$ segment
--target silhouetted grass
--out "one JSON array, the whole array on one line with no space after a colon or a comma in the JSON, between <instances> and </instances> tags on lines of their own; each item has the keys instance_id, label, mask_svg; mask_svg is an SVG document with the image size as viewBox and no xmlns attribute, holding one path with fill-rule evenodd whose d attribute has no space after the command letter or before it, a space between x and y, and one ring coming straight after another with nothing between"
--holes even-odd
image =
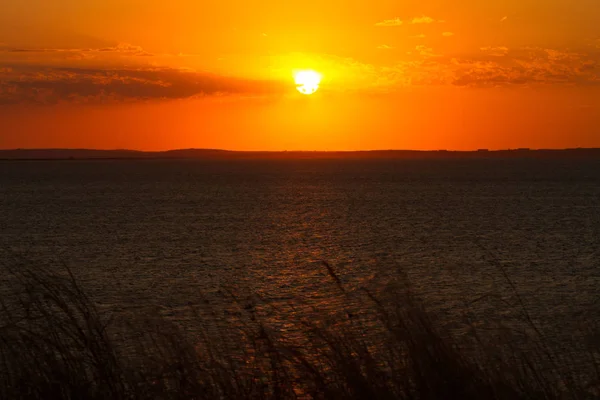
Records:
<instances>
[{"instance_id":1,"label":"silhouetted grass","mask_svg":"<svg viewBox=\"0 0 600 400\"><path fill-rule=\"evenodd\" d=\"M589 350L585 377L551 349L523 307L523 319L531 331L526 351L513 343L508 331L489 337L480 333L475 324L470 324L469 340L460 341L448 332L441 330L435 318L424 310L404 285L393 285L387 293L376 295L363 288L360 298L347 292L343 280L329 263L322 265L340 296L361 300L363 308L369 312L359 313L343 309L333 316L316 314L310 318L262 302L258 296L241 301L231 294L231 299L237 311L228 314L233 320L225 323L223 315L207 307L189 306L195 316L185 329L153 315L111 316L99 310L82 289L68 268L34 267L22 261L11 260L2 270L3 291L0 300L0 399L283 399L304 398L327 399L578 399L593 398L599 379L596 347ZM294 329L281 331L274 320L290 323ZM505 274L516 297L517 292L509 277Z\"/></svg>"}]
</instances>

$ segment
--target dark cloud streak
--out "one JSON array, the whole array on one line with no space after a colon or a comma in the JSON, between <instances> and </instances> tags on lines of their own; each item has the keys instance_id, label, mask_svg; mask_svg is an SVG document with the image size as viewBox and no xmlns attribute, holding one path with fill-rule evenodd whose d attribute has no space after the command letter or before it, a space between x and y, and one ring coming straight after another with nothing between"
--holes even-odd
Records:
<instances>
[{"instance_id":1,"label":"dark cloud streak","mask_svg":"<svg viewBox=\"0 0 600 400\"><path fill-rule=\"evenodd\" d=\"M210 74L163 68L129 69L97 69L55 68L31 66L7 66L4 73L0 76L0 104L6 105L15 104L54 104L67 102L82 103L153 100L164 99L182 99L200 96L223 95L273 95L289 89L282 83L271 81L249 80Z\"/></svg>"}]
</instances>

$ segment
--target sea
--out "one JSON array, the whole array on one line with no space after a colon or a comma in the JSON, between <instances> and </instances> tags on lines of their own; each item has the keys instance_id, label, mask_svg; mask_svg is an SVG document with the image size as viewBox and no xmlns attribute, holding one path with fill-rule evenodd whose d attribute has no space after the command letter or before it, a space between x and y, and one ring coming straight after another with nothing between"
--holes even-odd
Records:
<instances>
[{"instance_id":1,"label":"sea","mask_svg":"<svg viewBox=\"0 0 600 400\"><path fill-rule=\"evenodd\" d=\"M451 328L461 330L456 321L465 319L505 321L522 316L522 307L540 330L557 344L598 340L588 330L600 317L600 159L321 159L237 160L120 160L0 161L0 251L32 262L68 266L99 307L125 312L148 310L185 325L184 311L195 304L222 304L257 297L266 303L294 305L318 312L345 309L348 296L335 296L336 284L326 261L349 294L366 288L375 294L388 290L392 282L401 281Z\"/></svg>"}]
</instances>

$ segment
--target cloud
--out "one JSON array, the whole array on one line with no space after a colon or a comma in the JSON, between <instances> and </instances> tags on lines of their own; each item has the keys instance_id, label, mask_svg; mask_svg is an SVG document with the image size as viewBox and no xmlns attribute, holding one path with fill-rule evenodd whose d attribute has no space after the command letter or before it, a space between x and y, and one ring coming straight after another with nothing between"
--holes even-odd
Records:
<instances>
[{"instance_id":1,"label":"cloud","mask_svg":"<svg viewBox=\"0 0 600 400\"><path fill-rule=\"evenodd\" d=\"M428 24L436 22L437 21L432 18L424 15L422 16L413 18L410 22L412 24Z\"/></svg>"},{"instance_id":2,"label":"cloud","mask_svg":"<svg viewBox=\"0 0 600 400\"><path fill-rule=\"evenodd\" d=\"M437 21L429 16L422 15L422 16L412 18L407 21L405 21L409 24L428 24L436 22L445 22L441 20ZM400 26L405 22L397 17L392 19L384 20L375 24L375 26L384 27L389 27Z\"/></svg>"},{"instance_id":3,"label":"cloud","mask_svg":"<svg viewBox=\"0 0 600 400\"><path fill-rule=\"evenodd\" d=\"M549 59L554 61L563 60L569 60L574 61L580 59L580 54L573 52L565 51L561 51L554 49L543 49L543 51L547 54L548 58Z\"/></svg>"},{"instance_id":4,"label":"cloud","mask_svg":"<svg viewBox=\"0 0 600 400\"><path fill-rule=\"evenodd\" d=\"M481 47L480 50L486 53L490 56L497 57L503 57L507 55L509 51L508 47L502 46L495 47L489 46L485 46L487 47Z\"/></svg>"},{"instance_id":5,"label":"cloud","mask_svg":"<svg viewBox=\"0 0 600 400\"><path fill-rule=\"evenodd\" d=\"M115 68L125 65L147 65L154 62L161 57L165 58L165 55L152 54L141 47L125 43L120 43L112 46L93 48L26 48L18 47L0 46L0 66L5 65L23 64L28 65L41 65L59 67L72 67L74 66L86 68L93 67L99 67L104 68L109 66Z\"/></svg>"},{"instance_id":6,"label":"cloud","mask_svg":"<svg viewBox=\"0 0 600 400\"><path fill-rule=\"evenodd\" d=\"M393 18L395 19L390 19L379 22L375 24L375 26L382 27L390 27L399 26L403 24L403 21L399 18Z\"/></svg>"},{"instance_id":7,"label":"cloud","mask_svg":"<svg viewBox=\"0 0 600 400\"><path fill-rule=\"evenodd\" d=\"M0 52L11 53L53 53L57 54L76 53L115 53L130 56L152 56L153 54L145 51L142 47L133 45L126 43L120 43L112 47L96 48L88 48L84 49L80 48L25 48L0 46Z\"/></svg>"},{"instance_id":8,"label":"cloud","mask_svg":"<svg viewBox=\"0 0 600 400\"><path fill-rule=\"evenodd\" d=\"M443 31L442 36L446 37L450 37L456 35L452 32L444 32Z\"/></svg>"},{"instance_id":9,"label":"cloud","mask_svg":"<svg viewBox=\"0 0 600 400\"><path fill-rule=\"evenodd\" d=\"M108 52L119 53L134 56L152 56L153 54L146 52L142 47L133 45L126 43L119 43L117 46L104 48L96 50L102 52ZM87 50L90 51L95 51L93 50Z\"/></svg>"},{"instance_id":10,"label":"cloud","mask_svg":"<svg viewBox=\"0 0 600 400\"><path fill-rule=\"evenodd\" d=\"M501 22L505 22L508 18L508 16L505 16L501 18L500 21Z\"/></svg>"},{"instance_id":11,"label":"cloud","mask_svg":"<svg viewBox=\"0 0 600 400\"><path fill-rule=\"evenodd\" d=\"M424 34L420 34L416 35L410 36L410 38L424 38L427 36Z\"/></svg>"},{"instance_id":12,"label":"cloud","mask_svg":"<svg viewBox=\"0 0 600 400\"><path fill-rule=\"evenodd\" d=\"M453 85L468 87L490 87L540 85L600 85L600 51L588 45L589 53L580 53L556 48L488 46L463 53L459 56L436 54L433 48L417 44L408 59L384 66L365 63L359 60L331 55L296 53L270 58L273 75L283 80L252 80L172 68L157 68L144 63L149 57L139 57L140 49L134 46L106 47L111 51L89 50L65 52L69 56L111 53L121 64L70 62L68 68L61 64L40 64L38 55L34 64L0 62L0 104L110 103L192 98L202 96L219 96L226 95L270 97L292 92L294 88L286 79L290 65L312 65L316 70L327 71L327 89L333 92L390 93L407 86ZM383 51L393 49L388 43L375 46Z\"/></svg>"},{"instance_id":13,"label":"cloud","mask_svg":"<svg viewBox=\"0 0 600 400\"><path fill-rule=\"evenodd\" d=\"M515 85L555 85L559 84L580 85L600 85L600 75L597 70L600 59L600 54L578 54L555 49L535 48L527 47L508 51L507 47L488 47L481 49L488 52L487 58L453 59L453 84L461 86L472 86L481 87ZM499 55L504 55L500 59Z\"/></svg>"},{"instance_id":14,"label":"cloud","mask_svg":"<svg viewBox=\"0 0 600 400\"><path fill-rule=\"evenodd\" d=\"M74 103L97 103L167 99L181 99L201 96L235 94L269 95L283 92L288 89L281 83L270 81L247 80L230 77L165 68L127 69L93 69L59 68L28 66L14 66L0 77L0 104L54 104L67 102Z\"/></svg>"},{"instance_id":15,"label":"cloud","mask_svg":"<svg viewBox=\"0 0 600 400\"><path fill-rule=\"evenodd\" d=\"M415 48L416 52L422 56L427 57L435 57L438 56L434 53L432 48L422 45L417 45Z\"/></svg>"},{"instance_id":16,"label":"cloud","mask_svg":"<svg viewBox=\"0 0 600 400\"><path fill-rule=\"evenodd\" d=\"M460 57L435 54L434 48L418 44L412 54L420 56L410 61L402 61L386 67L371 66L362 68L359 73L371 83L362 90L372 90L379 93L392 92L407 86L443 86L448 85L483 88L519 86L561 85L578 86L600 86L600 52L580 53L558 49L535 47L508 48L504 46L484 47L480 51L464 54Z\"/></svg>"},{"instance_id":17,"label":"cloud","mask_svg":"<svg viewBox=\"0 0 600 400\"><path fill-rule=\"evenodd\" d=\"M391 66L383 67L370 66L362 72L372 84L364 89L382 93L392 92L407 86L441 86L450 85L466 87L487 88L516 86L525 87L545 85L600 86L600 52L585 54L578 54L559 49L522 47L511 49L502 46L483 48L487 50L462 55L462 57L437 55L432 48L419 44L412 53L421 56L415 60L399 62ZM498 53L506 55L498 58Z\"/></svg>"}]
</instances>

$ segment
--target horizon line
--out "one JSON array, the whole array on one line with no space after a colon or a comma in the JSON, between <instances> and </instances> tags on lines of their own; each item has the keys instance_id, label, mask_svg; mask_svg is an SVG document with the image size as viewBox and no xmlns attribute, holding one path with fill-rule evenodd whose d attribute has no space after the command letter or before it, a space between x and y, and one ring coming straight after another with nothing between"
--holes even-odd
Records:
<instances>
[{"instance_id":1,"label":"horizon line","mask_svg":"<svg viewBox=\"0 0 600 400\"><path fill-rule=\"evenodd\" d=\"M436 150L339 150L335 151L319 150L285 150L281 151L269 150L260 151L254 150L231 150L195 148L151 151L120 149L58 148L32 148L0 149L0 161L22 161L117 160L241 160L326 159L409 159L514 159L600 159L600 148L580 148L550 149L540 149L522 148L506 149L448 150L444 149Z\"/></svg>"},{"instance_id":2,"label":"horizon line","mask_svg":"<svg viewBox=\"0 0 600 400\"><path fill-rule=\"evenodd\" d=\"M84 151L107 152L157 153L163 153L183 151L199 151L216 152L239 153L357 153L380 152L461 152L469 153L472 152L495 152L518 151L561 151L584 150L600 150L600 147L583 147L547 148L543 147L537 148L522 147L508 148L485 148L463 149L398 149L391 148L385 149L337 150L239 150L216 148L176 148L160 150L145 150L126 148L115 148L105 149L101 148L79 147L19 147L17 148L0 148L0 152L35 151Z\"/></svg>"}]
</instances>

